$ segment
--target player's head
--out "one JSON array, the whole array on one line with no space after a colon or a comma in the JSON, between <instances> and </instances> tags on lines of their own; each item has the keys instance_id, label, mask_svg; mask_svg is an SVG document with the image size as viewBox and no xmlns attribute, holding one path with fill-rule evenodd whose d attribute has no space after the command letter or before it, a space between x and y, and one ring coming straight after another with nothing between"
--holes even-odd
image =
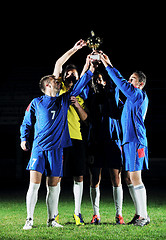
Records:
<instances>
[{"instance_id":1,"label":"player's head","mask_svg":"<svg viewBox=\"0 0 166 240\"><path fill-rule=\"evenodd\" d=\"M98 91L98 93L102 91L105 87L106 85L106 81L104 79L103 73L102 75L101 73L97 71L93 76L92 78L91 85L91 86L97 94Z\"/></svg>"},{"instance_id":2,"label":"player's head","mask_svg":"<svg viewBox=\"0 0 166 240\"><path fill-rule=\"evenodd\" d=\"M69 90L72 87L79 78L79 76L76 66L73 64L69 64L71 65L67 65L63 73L63 80L65 85Z\"/></svg>"},{"instance_id":3,"label":"player's head","mask_svg":"<svg viewBox=\"0 0 166 240\"><path fill-rule=\"evenodd\" d=\"M141 89L143 89L144 85L145 87L146 81L146 75L141 71L135 71L130 77L128 82L132 84L133 84L134 87Z\"/></svg>"},{"instance_id":4,"label":"player's head","mask_svg":"<svg viewBox=\"0 0 166 240\"><path fill-rule=\"evenodd\" d=\"M92 77L93 83L93 84L98 85L102 85L104 88L106 84L106 80L105 82L103 74L97 71Z\"/></svg>"},{"instance_id":5,"label":"player's head","mask_svg":"<svg viewBox=\"0 0 166 240\"><path fill-rule=\"evenodd\" d=\"M106 80L105 82L103 75L100 73L98 73L97 78L96 80L98 84L101 84L104 88L106 84Z\"/></svg>"},{"instance_id":6,"label":"player's head","mask_svg":"<svg viewBox=\"0 0 166 240\"><path fill-rule=\"evenodd\" d=\"M50 91L60 91L61 85L61 78L56 79L54 75L48 75L46 76L45 76L42 78L41 79L39 82L39 86L40 90L44 93L49 90Z\"/></svg>"}]
</instances>

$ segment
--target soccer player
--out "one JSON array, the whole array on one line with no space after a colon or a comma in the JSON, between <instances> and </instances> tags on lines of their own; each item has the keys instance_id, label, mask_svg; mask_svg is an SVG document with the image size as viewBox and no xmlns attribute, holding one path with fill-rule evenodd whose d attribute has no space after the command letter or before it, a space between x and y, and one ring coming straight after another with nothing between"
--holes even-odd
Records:
<instances>
[{"instance_id":1,"label":"soccer player","mask_svg":"<svg viewBox=\"0 0 166 240\"><path fill-rule=\"evenodd\" d=\"M119 100L119 90L115 88L113 82L110 80L105 81L102 74L98 73L92 77L92 82L87 101L87 106L89 110L90 127L89 150L89 154L90 162L89 160L90 180L90 196L94 212L94 214L91 223L94 224L100 224L99 201L100 203L100 188L101 172L102 168L109 168L110 176L113 188L113 195L116 211L116 224L125 224L122 215L122 211L123 191L121 181L121 177L122 157L121 150L120 131L121 133L119 122L120 117Z\"/></svg>"},{"instance_id":2,"label":"soccer player","mask_svg":"<svg viewBox=\"0 0 166 240\"><path fill-rule=\"evenodd\" d=\"M73 145L64 149L64 176L72 176L74 181L73 188L74 200L75 204L74 217L76 225L84 225L84 222L82 218L81 211L81 206L83 191L83 176L85 173L85 162L86 158L85 153L85 145L83 141L81 130L81 121L83 121L87 118L87 114L84 109L84 100L81 94L75 97L77 98L72 97L72 103L69 108L67 117L70 137ZM69 55L65 54L60 58L58 59L55 65L54 74L58 77L60 76L61 72L63 72L62 79L63 77L63 85L61 90L60 95L70 91L79 79L79 75L76 66L72 64L66 66L66 68L62 71L62 67L66 60ZM89 68L90 60L89 55L86 60L86 64ZM73 52L70 54L74 54L74 50ZM84 43L81 44L84 46Z\"/></svg>"},{"instance_id":3,"label":"soccer player","mask_svg":"<svg viewBox=\"0 0 166 240\"><path fill-rule=\"evenodd\" d=\"M67 113L70 102L70 97L79 95L84 87L92 77L94 70L93 64L91 64L89 69L80 79L75 85L72 90L60 96L59 95L61 87L61 80L53 75L49 75L42 78L39 83L39 86L44 95L40 97L33 99L26 111L23 122L20 129L21 133L21 147L24 151L28 151L30 149L29 142L30 131L34 128L34 137L31 155L27 168L30 172L30 183L26 198L27 210L27 218L24 228L25 230L32 229L33 223L33 215L38 196L38 192L41 182L42 174L45 172L47 179L46 183L47 187L47 193L46 200L48 215L48 219L47 226L56 227L63 227L58 222L58 205L60 189L60 179L63 175L63 163L62 159L63 153L63 148L67 147L71 145L71 139L70 139L67 121ZM82 43L78 42L75 46L76 47Z\"/></svg>"},{"instance_id":4,"label":"soccer player","mask_svg":"<svg viewBox=\"0 0 166 240\"><path fill-rule=\"evenodd\" d=\"M140 71L136 71L130 76L129 81L125 80L116 68L114 68L109 59L107 55L101 52L101 59L109 75L114 82L117 86L127 98L122 112L121 121L123 135L123 139L122 144L125 166L126 176L126 182L129 188L129 191L133 200L136 209L136 213L134 217L130 223L135 225L142 226L146 225L150 223L150 219L147 213L147 201L146 190L144 185L142 181L141 172L144 169L148 169L148 153L147 144L146 129L144 123L145 118L148 106L148 98L146 93L143 89L146 83L146 77L144 73Z\"/></svg>"}]
</instances>

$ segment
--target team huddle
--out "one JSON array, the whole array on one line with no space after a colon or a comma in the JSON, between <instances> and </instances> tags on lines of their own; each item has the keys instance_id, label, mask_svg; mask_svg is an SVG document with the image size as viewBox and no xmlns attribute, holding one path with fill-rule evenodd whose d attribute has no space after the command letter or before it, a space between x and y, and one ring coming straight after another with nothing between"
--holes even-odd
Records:
<instances>
[{"instance_id":1,"label":"team huddle","mask_svg":"<svg viewBox=\"0 0 166 240\"><path fill-rule=\"evenodd\" d=\"M101 51L93 52L87 56L85 65L80 76L75 65L68 65L64 70L62 67L71 56L86 45L86 41L80 40L56 61L54 70L52 75L48 75L42 78L39 83L40 90L45 94L40 97L33 99L26 110L22 125L20 129L21 133L21 147L25 152L30 149L29 139L32 131L34 128L34 138L32 146L31 155L27 168L30 172L30 182L28 191L26 196L27 216L26 222L23 229L28 230L33 228L33 216L43 173L46 175L46 184L47 190L46 201L48 217L47 227L63 227L59 222L59 216L58 205L61 188L60 183L63 176L73 176L73 190L75 206L74 219L76 225L83 225L85 224L81 214L81 206L83 191L83 178L87 166L89 168L90 176L90 196L94 213L90 224L101 224L99 207L100 197L100 185L102 168L108 168L113 189L113 197L115 205L116 214L115 218L116 224L125 224L122 214L123 192L121 181L121 172L123 168L125 180L135 207L135 214L132 220L127 224L132 224L138 226L143 226L150 223L150 219L147 213L146 189L142 181L141 171L148 168L148 154L146 132L144 121L148 106L148 98L146 93L143 89L146 83L146 77L144 73L140 71L134 72L127 81L112 64L108 56ZM103 63L107 73L107 78L104 74L97 71L99 60L94 59L95 54L99 55L100 63ZM125 103L120 99L119 94L125 95Z\"/></svg>"}]
</instances>

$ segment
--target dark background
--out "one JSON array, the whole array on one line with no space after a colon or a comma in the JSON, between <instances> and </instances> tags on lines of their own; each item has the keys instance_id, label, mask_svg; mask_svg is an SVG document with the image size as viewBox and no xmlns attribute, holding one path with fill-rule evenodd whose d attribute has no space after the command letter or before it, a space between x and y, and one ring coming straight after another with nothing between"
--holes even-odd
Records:
<instances>
[{"instance_id":1,"label":"dark background","mask_svg":"<svg viewBox=\"0 0 166 240\"><path fill-rule=\"evenodd\" d=\"M149 158L150 172L144 177L151 181L152 179L161 183L165 176L166 155L165 152L165 142L166 128L165 123L166 111L165 102L166 88L165 65L165 30L164 7L154 2L147 6L139 1L139 5L135 2L132 4L123 3L123 6L120 2L106 4L96 3L94 1L91 7L88 2L82 3L63 2L58 5L49 5L44 3L39 5L25 3L23 6L14 3L4 7L5 12L2 26L1 61L3 62L1 71L3 77L1 77L0 98L0 134L1 138L0 153L0 180L6 184L6 186L18 184L24 185L24 181L28 179L28 174L25 169L29 158L30 153L24 153L20 147L20 135L19 130L24 114L26 108L33 98L41 95L38 85L40 78L48 74L52 74L55 62L58 58L75 44L81 38L86 40L90 35L91 29L104 40L101 48L110 58L113 64L122 74L127 80L133 71L137 70L141 70L146 74L147 78L146 90L149 98L149 107L145 123L146 124L149 147ZM75 54L68 62L76 64L80 72L85 62L86 56L91 51L86 47Z\"/></svg>"}]
</instances>

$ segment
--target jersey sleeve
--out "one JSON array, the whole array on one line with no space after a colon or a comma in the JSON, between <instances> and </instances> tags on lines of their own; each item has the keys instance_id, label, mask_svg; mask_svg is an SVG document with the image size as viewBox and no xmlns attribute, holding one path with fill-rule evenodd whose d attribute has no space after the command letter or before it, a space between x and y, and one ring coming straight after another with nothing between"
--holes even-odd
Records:
<instances>
[{"instance_id":1,"label":"jersey sleeve","mask_svg":"<svg viewBox=\"0 0 166 240\"><path fill-rule=\"evenodd\" d=\"M70 96L77 96L82 92L84 88L90 80L93 75L93 74L89 69L77 82L74 86L72 91L70 92Z\"/></svg>"},{"instance_id":2,"label":"jersey sleeve","mask_svg":"<svg viewBox=\"0 0 166 240\"><path fill-rule=\"evenodd\" d=\"M27 108L25 112L25 115L21 126L20 129L21 137L20 135L21 141L27 141L29 139L30 133L31 130L34 124L35 120L35 102L33 99L32 101Z\"/></svg>"},{"instance_id":3,"label":"jersey sleeve","mask_svg":"<svg viewBox=\"0 0 166 240\"><path fill-rule=\"evenodd\" d=\"M137 101L141 96L140 91L131 84L125 79L123 77L120 73L116 68L113 68L109 66L107 66L106 69L109 75L114 82L117 86L127 98L128 98L133 102Z\"/></svg>"},{"instance_id":4,"label":"jersey sleeve","mask_svg":"<svg viewBox=\"0 0 166 240\"><path fill-rule=\"evenodd\" d=\"M80 95L78 95L82 98L84 99L82 100L86 100L88 97L89 92L89 88L88 83L84 88Z\"/></svg>"}]
</instances>

